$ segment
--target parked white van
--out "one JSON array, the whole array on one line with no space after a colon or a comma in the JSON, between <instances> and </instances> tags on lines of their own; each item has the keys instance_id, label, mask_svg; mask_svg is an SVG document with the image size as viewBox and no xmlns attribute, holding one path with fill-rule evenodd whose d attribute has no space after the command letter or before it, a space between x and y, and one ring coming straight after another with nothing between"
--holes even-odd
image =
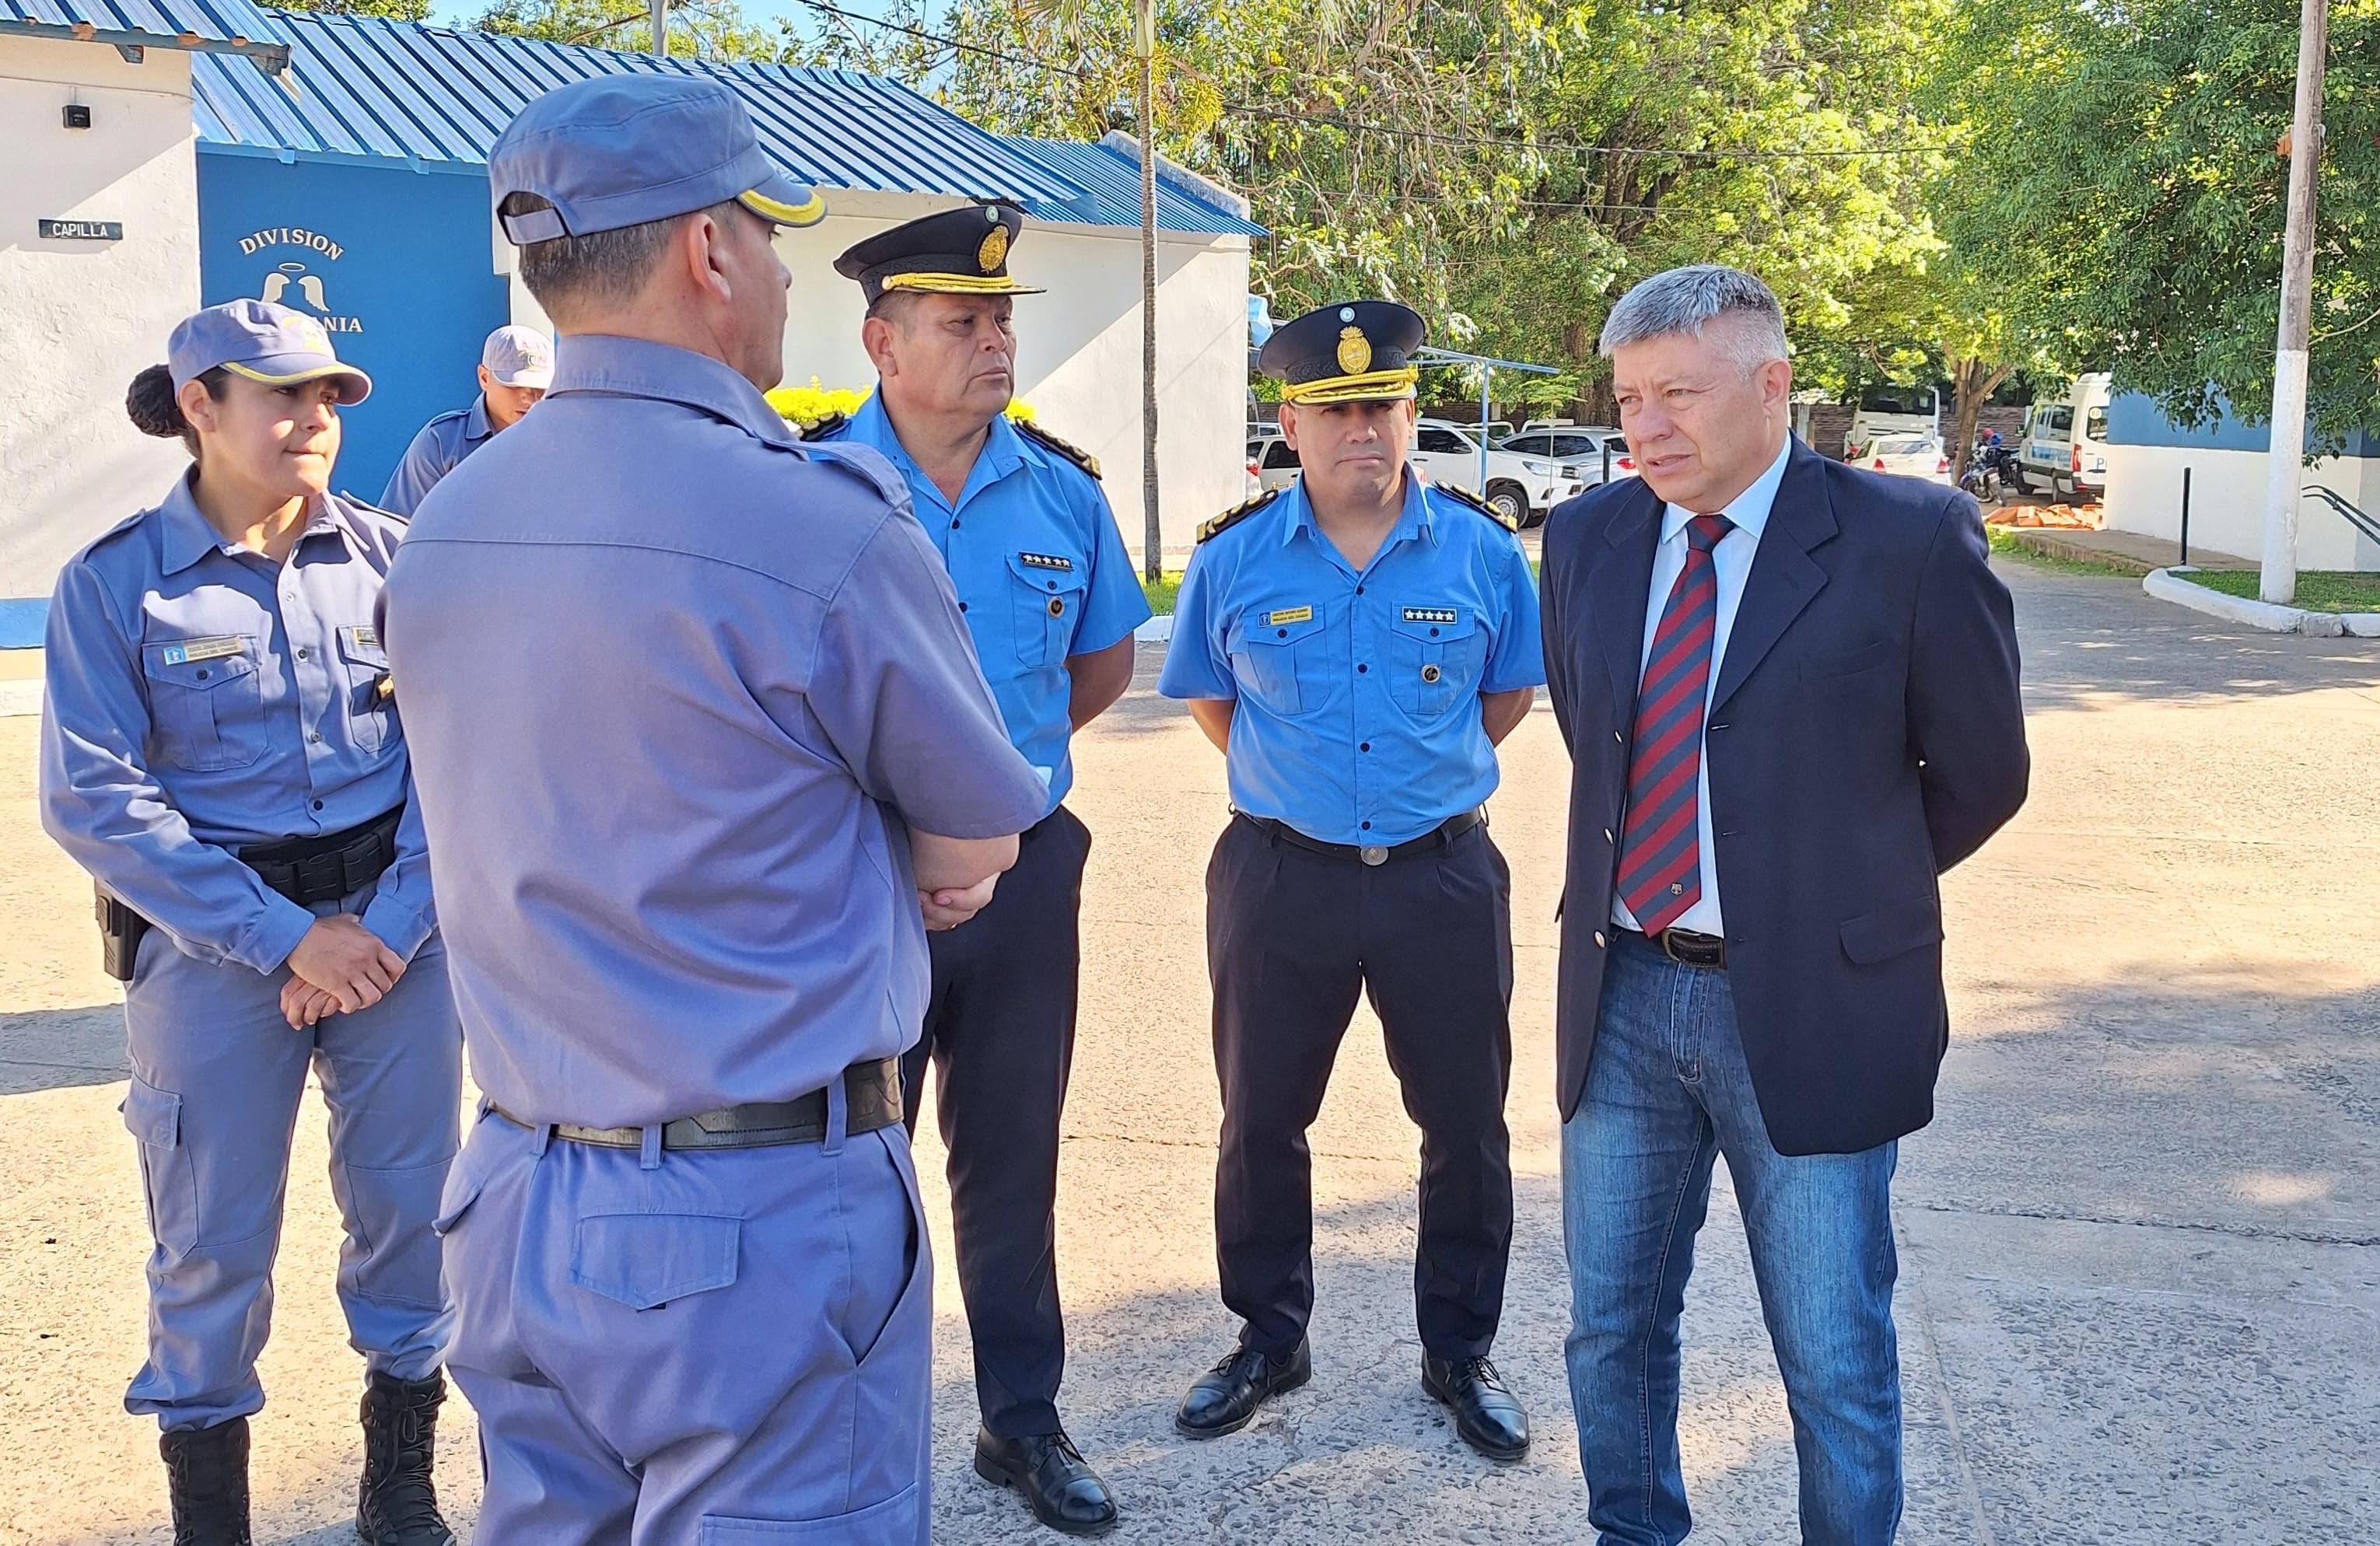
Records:
<instances>
[{"instance_id":1,"label":"parked white van","mask_svg":"<svg viewBox=\"0 0 2380 1546\"><path fill-rule=\"evenodd\" d=\"M1862 460L1880 439L1916 436L1940 438L1940 396L1933 384L1900 385L1887 383L1866 387L1859 395L1852 423L1845 437L1844 455L1847 460Z\"/></svg>"},{"instance_id":2,"label":"parked white van","mask_svg":"<svg viewBox=\"0 0 2380 1546\"><path fill-rule=\"evenodd\" d=\"M2107 482L2107 411L2111 394L2109 374L2096 371L2077 377L2064 397L2039 399L2028 412L2014 465L2010 469L2010 488L2018 493L2046 491L2057 498L2100 497Z\"/></svg>"}]
</instances>

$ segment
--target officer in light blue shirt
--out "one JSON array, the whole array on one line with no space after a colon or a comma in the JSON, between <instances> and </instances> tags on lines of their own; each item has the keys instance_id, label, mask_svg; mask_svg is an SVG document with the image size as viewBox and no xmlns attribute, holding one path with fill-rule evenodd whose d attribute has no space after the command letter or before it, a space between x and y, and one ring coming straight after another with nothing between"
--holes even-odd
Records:
<instances>
[{"instance_id":1,"label":"officer in light blue shirt","mask_svg":"<svg viewBox=\"0 0 2380 1546\"><path fill-rule=\"evenodd\" d=\"M553 388L537 410L451 473L426 499L389 581L382 612L433 849L454 855L440 897L471 1069L488 1101L456 1163L441 1219L457 1324L451 1366L479 1416L487 1484L477 1533L492 1542L816 1540L861 1546L923 1546L928 1539L931 1275L902 1115L898 1058L917 1037L929 984L926 936L978 912L1047 803L1044 783L1009 744L939 561L891 467L865 448L803 445L760 394L780 378L788 275L771 242L824 208L769 162L735 92L702 78L646 74L573 82L529 103L492 150L491 187L526 283L561 332Z\"/></svg>"},{"instance_id":2,"label":"officer in light blue shirt","mask_svg":"<svg viewBox=\"0 0 2380 1546\"><path fill-rule=\"evenodd\" d=\"M966 926L932 936L933 981L922 1034L903 1068L912 1129L929 1060L938 1069L937 1108L949 1155L955 1254L972 1335L982 1418L974 1460L979 1475L1018 1489L1039 1519L1069 1534L1103 1532L1118 1516L1113 1498L1065 1434L1056 1405L1065 1347L1054 1259L1054 1204L1061 1117L1076 1023L1081 882L1091 834L1061 803L1073 784L1070 736L1112 704L1132 678L1135 629L1151 614L1089 456L1032 425L1009 420L1016 345L1011 297L1034 294L1007 272L1023 221L1016 206L993 201L929 215L865 239L837 260L838 271L860 284L869 307L862 341L880 371L879 388L851 419L813 427L811 440L872 448L901 472L917 516L943 560L1011 741L1049 786L1042 818L1026 832L995 902Z\"/></svg>"},{"instance_id":3,"label":"officer in light blue shirt","mask_svg":"<svg viewBox=\"0 0 2380 1546\"><path fill-rule=\"evenodd\" d=\"M411 441L381 500L382 507L409 517L434 484L494 435L514 424L540 401L553 376L553 347L544 334L526 326L507 325L492 331L485 341L477 374L480 393L469 408L450 411L431 419Z\"/></svg>"},{"instance_id":4,"label":"officer in light blue shirt","mask_svg":"<svg viewBox=\"0 0 2380 1546\"><path fill-rule=\"evenodd\" d=\"M159 1416L177 1541L223 1546L248 1541L248 1419L264 1401L255 1367L265 1340L293 1125L310 1069L331 1109L332 1184L347 1232L337 1281L353 1346L366 1357L366 1462L357 1528L372 1546L449 1544L431 1489L431 1456L448 1327L432 1218L459 1129L460 1043L435 924L424 834L373 610L406 524L326 492L341 438L338 410L365 399L369 379L338 361L320 323L271 303L241 301L199 312L176 328L167 363L136 377L127 406L144 432L184 440L197 462L158 505L117 525L64 567L50 613L39 783L43 826L96 880L106 965L125 984L131 1079L122 1113L138 1142L151 1227L149 1358L127 1393L128 1409Z\"/></svg>"},{"instance_id":5,"label":"officer in light blue shirt","mask_svg":"<svg viewBox=\"0 0 2380 1546\"><path fill-rule=\"evenodd\" d=\"M1525 1415L1488 1359L1500 1315L1513 1213L1504 1109L1510 1062L1509 872L1487 832L1482 806L1499 779L1494 745L1524 719L1543 676L1535 583L1516 535L1473 496L1425 485L1408 465L1423 320L1402 305L1363 300L1323 308L1278 329L1259 354L1259 368L1282 384L1282 429L1303 469L1292 489L1261 496L1207 524L1185 576L1159 691L1189 701L1194 717L1226 756L1234 813L1208 867L1209 958L1223 1116L1216 1200L1222 1299L1245 1322L1238 1350L1194 1383L1175 1420L1193 1438L1237 1431L1266 1400L1310 1377L1305 1329L1313 1300L1310 1172L1305 1139L1360 992L1378 1010L1408 1109L1424 1131L1416 1288L1426 1390L1451 1409L1463 1440L1495 1460L1519 1459L1529 1443Z\"/></svg>"}]
</instances>

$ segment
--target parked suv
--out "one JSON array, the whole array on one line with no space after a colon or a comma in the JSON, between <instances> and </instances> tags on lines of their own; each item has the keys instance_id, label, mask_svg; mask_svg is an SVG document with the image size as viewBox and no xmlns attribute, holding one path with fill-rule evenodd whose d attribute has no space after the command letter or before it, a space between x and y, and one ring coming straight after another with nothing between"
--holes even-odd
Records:
<instances>
[{"instance_id":1,"label":"parked suv","mask_svg":"<svg viewBox=\"0 0 2380 1546\"><path fill-rule=\"evenodd\" d=\"M1487 477L1483 488L1480 477L1480 449L1474 429L1427 418L1418 422L1412 461L1432 484L1475 493L1516 524L1525 527L1539 525L1554 505L1601 480L1599 441L1592 453L1593 465L1519 453L1494 446L1487 451ZM1264 441L1257 473L1263 489L1286 489L1299 471L1296 454L1283 440Z\"/></svg>"}]
</instances>

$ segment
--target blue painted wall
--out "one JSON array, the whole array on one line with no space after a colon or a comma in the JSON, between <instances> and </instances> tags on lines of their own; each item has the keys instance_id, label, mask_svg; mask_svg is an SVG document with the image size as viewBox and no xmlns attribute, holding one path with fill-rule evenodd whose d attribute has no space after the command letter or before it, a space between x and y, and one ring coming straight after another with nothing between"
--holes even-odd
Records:
<instances>
[{"instance_id":1,"label":"blue painted wall","mask_svg":"<svg viewBox=\"0 0 2380 1546\"><path fill-rule=\"evenodd\" d=\"M2270 430L2265 425L2246 423L2227 406L2220 418L2211 425L2187 429L2167 417L2152 398L2138 393L2123 393L2113 397L2108 406L2108 434L2111 443L2171 448L2266 452L2270 446ZM2349 437L2344 455L2380 458L2380 433L2367 428Z\"/></svg>"},{"instance_id":2,"label":"blue painted wall","mask_svg":"<svg viewBox=\"0 0 2380 1546\"><path fill-rule=\"evenodd\" d=\"M370 400L343 413L343 447L333 487L376 501L407 443L424 422L440 412L468 405L477 392L473 372L486 333L509 320L505 281L493 274L485 172L420 173L398 167L242 154L200 145L198 159L201 296L208 305L243 297L272 298L319 317L331 328L340 356L374 378Z\"/></svg>"}]
</instances>

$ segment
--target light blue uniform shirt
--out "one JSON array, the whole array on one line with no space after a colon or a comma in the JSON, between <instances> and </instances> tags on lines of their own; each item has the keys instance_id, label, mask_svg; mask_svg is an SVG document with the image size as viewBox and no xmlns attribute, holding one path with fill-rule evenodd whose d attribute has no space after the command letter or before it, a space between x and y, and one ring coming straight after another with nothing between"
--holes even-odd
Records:
<instances>
[{"instance_id":1,"label":"light blue uniform shirt","mask_svg":"<svg viewBox=\"0 0 2380 1546\"><path fill-rule=\"evenodd\" d=\"M995 418L957 501L950 501L902 448L879 393L826 440L862 443L882 453L901 474L912 497L915 513L943 558L986 675L1014 746L1049 783L1048 813L1071 789L1071 679L1065 661L1117 645L1151 616L1150 610L1101 488L1082 467L1026 438L1002 417Z\"/></svg>"},{"instance_id":2,"label":"light blue uniform shirt","mask_svg":"<svg viewBox=\"0 0 2380 1546\"><path fill-rule=\"evenodd\" d=\"M1237 699L1227 755L1230 793L1237 810L1281 821L1322 842L1388 847L1421 837L1451 817L1482 804L1498 785L1498 760L1481 722L1478 696L1544 683L1536 585L1517 537L1485 513L1408 476L1401 519L1366 568L1358 574L1317 526L1300 479L1290 490L1198 546L1185 574L1159 691L1171 698Z\"/></svg>"},{"instance_id":3,"label":"light blue uniform shirt","mask_svg":"<svg viewBox=\"0 0 2380 1546\"><path fill-rule=\"evenodd\" d=\"M433 486L496 433L482 395L468 409L449 411L430 420L411 441L380 501L382 508L409 517Z\"/></svg>"},{"instance_id":4,"label":"light blue uniform shirt","mask_svg":"<svg viewBox=\"0 0 2380 1546\"><path fill-rule=\"evenodd\" d=\"M159 506L117 525L63 568L49 615L39 783L43 826L78 864L197 959L276 972L316 917L272 890L236 854L240 848L332 833L364 824L407 801L408 758L396 711L372 691L386 664L375 630L374 607L406 523L331 494L318 501L296 546L280 564L223 539L196 507L186 474ZM360 922L408 961L435 926L420 813L408 803L390 866Z\"/></svg>"},{"instance_id":5,"label":"light blue uniform shirt","mask_svg":"<svg viewBox=\"0 0 2380 1546\"><path fill-rule=\"evenodd\" d=\"M919 1034L929 966L908 847L910 827L965 839L1018 833L1042 815L1045 786L1008 743L941 564L890 465L861 446L805 445L746 380L717 361L661 344L575 335L560 342L555 381L541 405L443 480L425 501L388 581L383 618L431 844L455 858L441 876L449 968L477 1083L524 1121L641 1127L745 1102L787 1100L824 1087L852 1062L897 1056Z\"/></svg>"}]
</instances>

